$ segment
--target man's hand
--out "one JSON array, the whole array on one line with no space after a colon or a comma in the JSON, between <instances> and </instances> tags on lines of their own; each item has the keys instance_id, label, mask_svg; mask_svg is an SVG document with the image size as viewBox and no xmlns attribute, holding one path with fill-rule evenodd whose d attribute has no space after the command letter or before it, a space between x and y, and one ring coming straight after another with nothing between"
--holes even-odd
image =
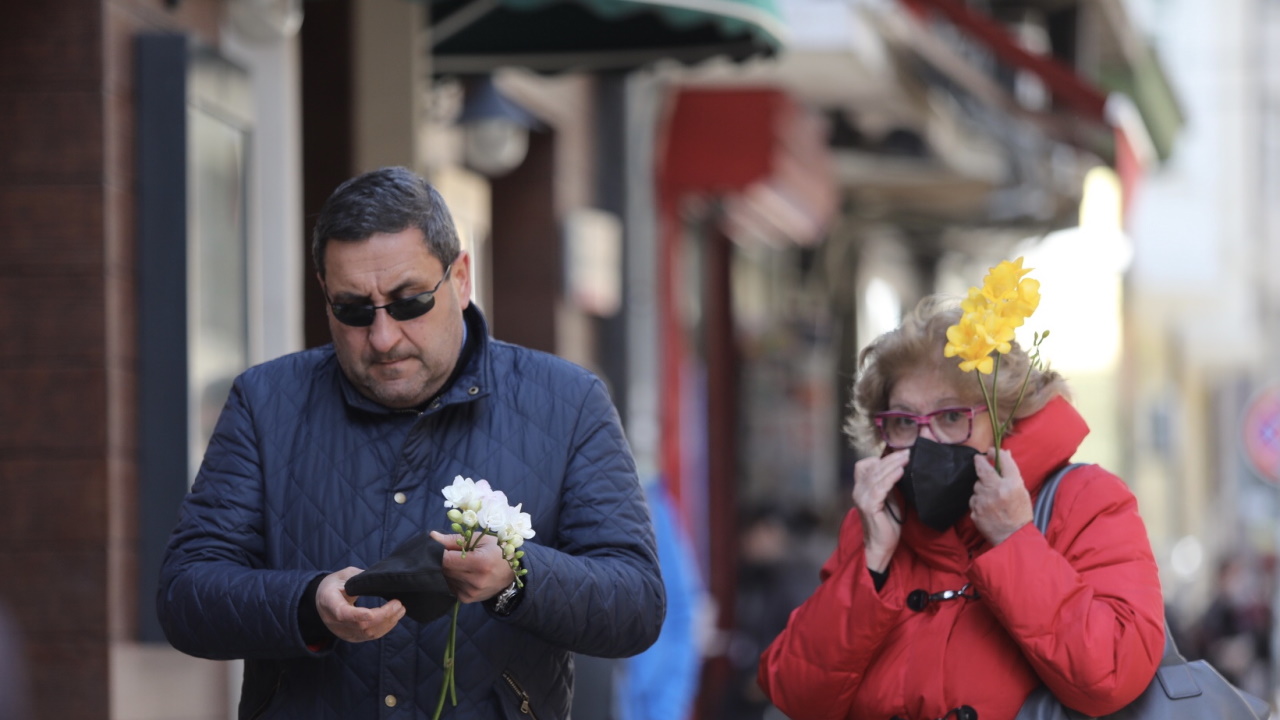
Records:
<instances>
[{"instance_id":1,"label":"man's hand","mask_svg":"<svg viewBox=\"0 0 1280 720\"><path fill-rule=\"evenodd\" d=\"M486 534L473 550L468 550L464 558L460 552L462 536L443 534L432 530L431 537L446 548L442 564L447 584L461 602L469 603L487 600L511 585L515 578L514 572L503 555L495 537Z\"/></svg>"},{"instance_id":2,"label":"man's hand","mask_svg":"<svg viewBox=\"0 0 1280 720\"><path fill-rule=\"evenodd\" d=\"M316 607L323 622L335 636L348 642L362 642L379 639L388 633L405 614L405 609L399 600L391 600L379 608L362 608L354 605L356 597L345 594L345 581L363 571L354 567L348 567L323 578L316 591Z\"/></svg>"}]
</instances>

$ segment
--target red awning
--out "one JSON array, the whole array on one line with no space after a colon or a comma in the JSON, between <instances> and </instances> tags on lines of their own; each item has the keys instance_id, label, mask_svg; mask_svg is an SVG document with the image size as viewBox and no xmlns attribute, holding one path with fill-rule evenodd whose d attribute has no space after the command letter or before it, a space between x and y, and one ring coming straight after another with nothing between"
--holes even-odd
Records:
<instances>
[{"instance_id":1,"label":"red awning","mask_svg":"<svg viewBox=\"0 0 1280 720\"><path fill-rule=\"evenodd\" d=\"M683 89L677 93L659 164L659 190L664 199L675 200L684 195L716 196L724 203L724 229L730 237L741 240L749 237L773 244L792 243L807 245L820 241L835 214L837 189L823 121L778 89Z\"/></svg>"}]
</instances>

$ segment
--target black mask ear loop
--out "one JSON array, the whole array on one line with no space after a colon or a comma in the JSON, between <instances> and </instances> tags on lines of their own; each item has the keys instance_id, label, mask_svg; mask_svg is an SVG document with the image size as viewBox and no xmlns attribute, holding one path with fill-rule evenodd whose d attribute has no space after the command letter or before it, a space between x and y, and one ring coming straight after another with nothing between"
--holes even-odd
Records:
<instances>
[{"instance_id":1,"label":"black mask ear loop","mask_svg":"<svg viewBox=\"0 0 1280 720\"><path fill-rule=\"evenodd\" d=\"M885 502L885 509L891 518L900 525L904 524L903 518L898 517L894 507L894 504L890 502L891 498L887 496ZM897 490L896 486L890 489L890 493L896 492Z\"/></svg>"},{"instance_id":2,"label":"black mask ear loop","mask_svg":"<svg viewBox=\"0 0 1280 720\"><path fill-rule=\"evenodd\" d=\"M904 525L904 519L899 517L892 503L889 502L890 498L887 496L885 502L885 507L886 511L892 519L900 525ZM886 445L880 457L883 458L894 452L898 449L891 448ZM890 494L898 492L901 497L901 492L896 484L890 490Z\"/></svg>"}]
</instances>

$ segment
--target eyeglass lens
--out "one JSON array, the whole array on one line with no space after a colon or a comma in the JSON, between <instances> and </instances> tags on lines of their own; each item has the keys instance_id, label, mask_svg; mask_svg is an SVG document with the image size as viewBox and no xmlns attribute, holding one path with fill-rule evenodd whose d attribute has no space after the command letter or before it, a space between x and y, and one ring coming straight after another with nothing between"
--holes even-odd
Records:
<instances>
[{"instance_id":1,"label":"eyeglass lens","mask_svg":"<svg viewBox=\"0 0 1280 720\"><path fill-rule=\"evenodd\" d=\"M962 409L943 409L927 416L928 424L935 441L948 444L961 443L969 438L972 428L972 414ZM919 434L921 417L904 414L890 414L881 417L883 434L890 447L901 448L913 445Z\"/></svg>"},{"instance_id":2,"label":"eyeglass lens","mask_svg":"<svg viewBox=\"0 0 1280 720\"><path fill-rule=\"evenodd\" d=\"M433 292L426 292L381 306L336 303L331 305L335 319L349 326L364 327L372 325L377 309L385 309L390 317L398 321L407 321L424 315L434 307L435 301Z\"/></svg>"},{"instance_id":3,"label":"eyeglass lens","mask_svg":"<svg viewBox=\"0 0 1280 720\"><path fill-rule=\"evenodd\" d=\"M373 324L378 309L385 309L390 317L398 321L408 321L422 316L434 308L435 302L435 294L448 277L451 267L451 262L445 269L441 280L430 290L380 306L368 304L340 303L330 303L333 316L341 323L355 327L367 327Z\"/></svg>"}]
</instances>

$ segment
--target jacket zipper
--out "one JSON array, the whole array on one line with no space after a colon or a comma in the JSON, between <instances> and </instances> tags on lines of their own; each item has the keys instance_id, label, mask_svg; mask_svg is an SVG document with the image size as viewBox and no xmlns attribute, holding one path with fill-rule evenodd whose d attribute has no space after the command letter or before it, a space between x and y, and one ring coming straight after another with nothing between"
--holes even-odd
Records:
<instances>
[{"instance_id":1,"label":"jacket zipper","mask_svg":"<svg viewBox=\"0 0 1280 720\"><path fill-rule=\"evenodd\" d=\"M515 680L509 672L503 671L502 677L521 700L520 711L521 713L529 716L533 720L537 719L531 708L529 696Z\"/></svg>"}]
</instances>

